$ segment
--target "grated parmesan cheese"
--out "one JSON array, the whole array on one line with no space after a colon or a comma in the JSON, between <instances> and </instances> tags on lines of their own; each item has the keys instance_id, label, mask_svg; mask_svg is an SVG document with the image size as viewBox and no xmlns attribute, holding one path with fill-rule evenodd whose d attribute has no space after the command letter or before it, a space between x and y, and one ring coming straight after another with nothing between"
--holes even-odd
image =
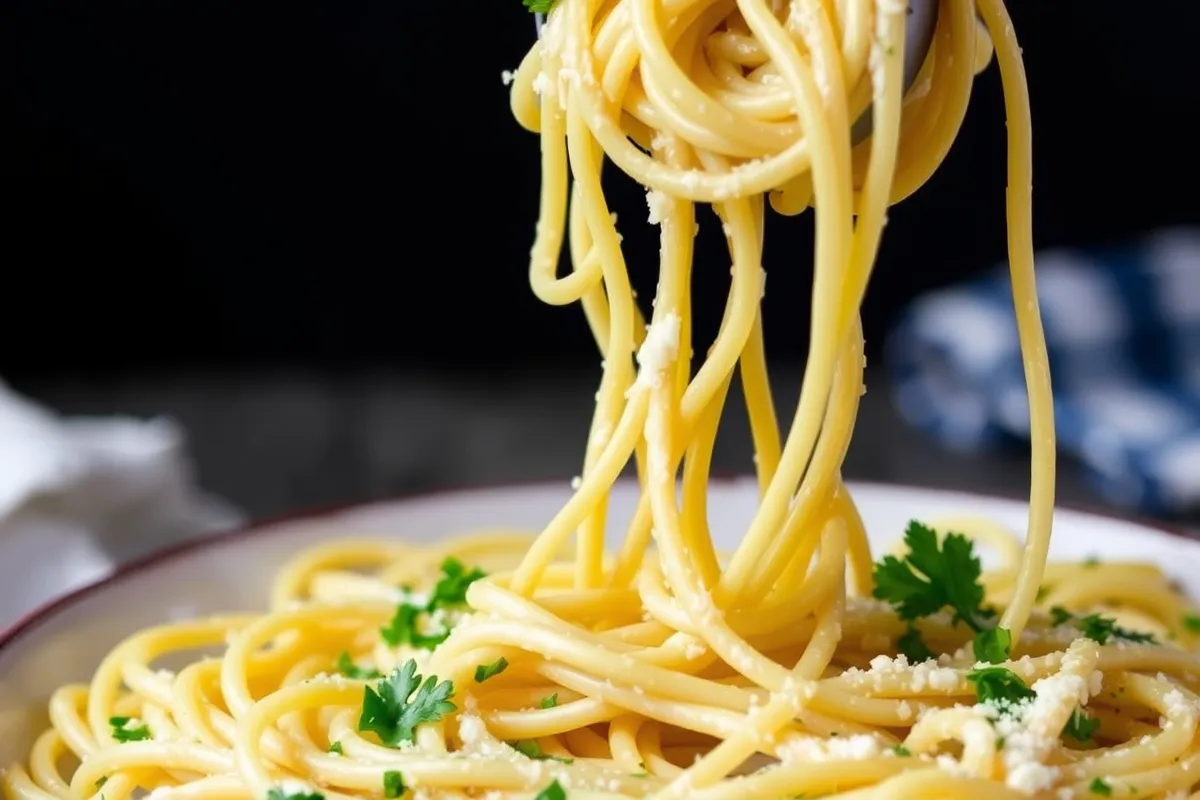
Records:
<instances>
[{"instance_id":1,"label":"grated parmesan cheese","mask_svg":"<svg viewBox=\"0 0 1200 800\"><path fill-rule=\"evenodd\" d=\"M677 359L680 337L681 319L674 311L665 314L648 327L647 335L637 354L639 368L637 383L643 387L655 388L660 385L663 372Z\"/></svg>"},{"instance_id":2,"label":"grated parmesan cheese","mask_svg":"<svg viewBox=\"0 0 1200 800\"><path fill-rule=\"evenodd\" d=\"M670 198L660 190L652 189L647 192L646 197L648 208L648 220L649 224L654 225L662 224L667 218L670 208Z\"/></svg>"}]
</instances>

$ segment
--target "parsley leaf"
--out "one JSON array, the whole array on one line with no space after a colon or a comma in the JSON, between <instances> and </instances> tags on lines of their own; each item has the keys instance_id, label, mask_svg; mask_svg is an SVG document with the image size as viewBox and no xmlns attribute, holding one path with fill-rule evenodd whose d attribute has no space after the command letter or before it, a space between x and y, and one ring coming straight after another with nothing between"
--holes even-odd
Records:
<instances>
[{"instance_id":1,"label":"parsley leaf","mask_svg":"<svg viewBox=\"0 0 1200 800\"><path fill-rule=\"evenodd\" d=\"M401 797L407 788L402 775L399 771L389 770L384 772L383 777L384 797L390 800Z\"/></svg>"},{"instance_id":2,"label":"parsley leaf","mask_svg":"<svg viewBox=\"0 0 1200 800\"><path fill-rule=\"evenodd\" d=\"M302 791L289 793L285 793L281 788L273 787L267 792L267 800L324 800L324 795L315 791Z\"/></svg>"},{"instance_id":3,"label":"parsley leaf","mask_svg":"<svg viewBox=\"0 0 1200 800\"><path fill-rule=\"evenodd\" d=\"M1117 625L1115 619L1095 613L1081 617L1077 617L1065 608L1055 606L1050 609L1053 625L1058 626L1071 622L1078 626L1083 636L1103 645L1111 638L1137 643L1145 643L1154 644L1156 640L1153 634L1130 630Z\"/></svg>"},{"instance_id":4,"label":"parsley leaf","mask_svg":"<svg viewBox=\"0 0 1200 800\"><path fill-rule=\"evenodd\" d=\"M1073 619L1074 615L1066 609L1060 606L1053 606L1050 610L1052 624L1057 627L1064 624Z\"/></svg>"},{"instance_id":5,"label":"parsley leaf","mask_svg":"<svg viewBox=\"0 0 1200 800\"><path fill-rule=\"evenodd\" d=\"M924 642L919 631L911 625L907 632L897 639L897 648L908 660L912 665L933 659L935 655Z\"/></svg>"},{"instance_id":6,"label":"parsley leaf","mask_svg":"<svg viewBox=\"0 0 1200 800\"><path fill-rule=\"evenodd\" d=\"M1200 614L1188 613L1183 616L1182 621L1183 625L1188 632L1200 633Z\"/></svg>"},{"instance_id":7,"label":"parsley leaf","mask_svg":"<svg viewBox=\"0 0 1200 800\"><path fill-rule=\"evenodd\" d=\"M1105 644L1110 637L1122 640L1139 643L1155 643L1155 637L1151 634L1128 630L1117 625L1114 619L1096 614L1090 614L1078 620L1083 635L1101 644Z\"/></svg>"},{"instance_id":8,"label":"parsley leaf","mask_svg":"<svg viewBox=\"0 0 1200 800\"><path fill-rule=\"evenodd\" d=\"M337 671L344 676L352 679L365 680L376 679L382 677L381 673L377 670L373 668L366 668L360 667L353 661L348 652L344 651L338 657L336 664Z\"/></svg>"},{"instance_id":9,"label":"parsley leaf","mask_svg":"<svg viewBox=\"0 0 1200 800\"><path fill-rule=\"evenodd\" d=\"M989 663L1000 663L1006 661L1011 653L1012 641L1012 635L1008 629L998 627L979 631L975 636L973 642L973 649L976 660Z\"/></svg>"},{"instance_id":10,"label":"parsley leaf","mask_svg":"<svg viewBox=\"0 0 1200 800\"><path fill-rule=\"evenodd\" d=\"M516 750L531 760L553 760L568 764L573 763L573 759L554 756L544 753L536 740L527 739L508 742L509 746Z\"/></svg>"},{"instance_id":11,"label":"parsley leaf","mask_svg":"<svg viewBox=\"0 0 1200 800\"><path fill-rule=\"evenodd\" d=\"M445 714L455 711L456 707L450 700L454 693L453 683L446 681L438 682L436 676L430 676L422 682L422 676L416 673L416 662L411 658L380 681L374 689L369 686L364 688L363 708L358 724L358 730L374 732L383 744L392 747L414 740L415 728L421 724L439 721Z\"/></svg>"},{"instance_id":12,"label":"parsley leaf","mask_svg":"<svg viewBox=\"0 0 1200 800\"><path fill-rule=\"evenodd\" d=\"M967 674L967 680L974 685L978 701L993 704L1002 710L1007 710L1024 700L1031 699L1037 695L1012 671L1004 667L987 667L973 670Z\"/></svg>"},{"instance_id":13,"label":"parsley leaf","mask_svg":"<svg viewBox=\"0 0 1200 800\"><path fill-rule=\"evenodd\" d=\"M406 600L398 604L390 622L380 629L381 636L392 647L406 644L421 649L431 650L446 640L451 632L448 627L442 626L430 632L423 632L421 621L436 610L458 608L465 604L467 588L474 582L486 576L485 572L478 568L468 569L455 557L447 557L441 565L442 576L437 583L428 601L424 606L416 605Z\"/></svg>"},{"instance_id":14,"label":"parsley leaf","mask_svg":"<svg viewBox=\"0 0 1200 800\"><path fill-rule=\"evenodd\" d=\"M1112 789L1110 785L1099 777L1093 779L1089 786L1089 791L1093 794L1107 797L1112 795Z\"/></svg>"},{"instance_id":15,"label":"parsley leaf","mask_svg":"<svg viewBox=\"0 0 1200 800\"><path fill-rule=\"evenodd\" d=\"M329 753L339 755L344 755L343 747L340 741L335 741L329 746L328 751Z\"/></svg>"},{"instance_id":16,"label":"parsley leaf","mask_svg":"<svg viewBox=\"0 0 1200 800\"><path fill-rule=\"evenodd\" d=\"M474 677L476 683L481 683L505 671L510 664L503 656L490 664L476 666Z\"/></svg>"},{"instance_id":17,"label":"parsley leaf","mask_svg":"<svg viewBox=\"0 0 1200 800\"><path fill-rule=\"evenodd\" d=\"M532 12L539 13L549 13L557 2L557 0L522 0L524 6Z\"/></svg>"},{"instance_id":18,"label":"parsley leaf","mask_svg":"<svg viewBox=\"0 0 1200 800\"><path fill-rule=\"evenodd\" d=\"M394 615L388 624L380 629L381 636L392 648L406 643L420 649L431 650L449 637L450 629L443 627L431 633L422 633L419 626L420 617L426 613L428 609L403 602L397 605Z\"/></svg>"},{"instance_id":19,"label":"parsley leaf","mask_svg":"<svg viewBox=\"0 0 1200 800\"><path fill-rule=\"evenodd\" d=\"M896 756L901 757L911 757L911 751L903 745L901 744L893 747L892 751Z\"/></svg>"},{"instance_id":20,"label":"parsley leaf","mask_svg":"<svg viewBox=\"0 0 1200 800\"><path fill-rule=\"evenodd\" d=\"M1076 708L1064 727L1062 735L1084 744L1091 742L1094 734L1100 724L1099 720L1090 717L1081 708Z\"/></svg>"},{"instance_id":21,"label":"parsley leaf","mask_svg":"<svg viewBox=\"0 0 1200 800\"><path fill-rule=\"evenodd\" d=\"M95 788L99 789L103 787L108 780L108 776L103 776L96 780L94 784Z\"/></svg>"},{"instance_id":22,"label":"parsley leaf","mask_svg":"<svg viewBox=\"0 0 1200 800\"><path fill-rule=\"evenodd\" d=\"M555 708L558 704L558 694L555 693L543 698L540 702L540 707L543 709Z\"/></svg>"},{"instance_id":23,"label":"parsley leaf","mask_svg":"<svg viewBox=\"0 0 1200 800\"><path fill-rule=\"evenodd\" d=\"M115 716L108 719L109 723L112 728L112 735L116 741L122 743L149 740L152 735L147 725L138 719L125 716Z\"/></svg>"},{"instance_id":24,"label":"parsley leaf","mask_svg":"<svg viewBox=\"0 0 1200 800\"><path fill-rule=\"evenodd\" d=\"M979 581L982 572L980 562L974 554L971 540L960 534L948 533L939 546L936 531L916 521L908 524L904 538L909 551L903 560L893 556L885 556L874 568L874 597L891 603L902 619L912 620L931 615L948 606L955 612L954 620L963 622L976 631L983 629L982 621L989 616L982 608L984 590Z\"/></svg>"},{"instance_id":25,"label":"parsley leaf","mask_svg":"<svg viewBox=\"0 0 1200 800\"><path fill-rule=\"evenodd\" d=\"M486 573L478 568L467 571L462 562L453 557L446 557L441 566L443 576L436 585L429 603L429 609L444 608L465 604L467 588L474 582L485 577Z\"/></svg>"},{"instance_id":26,"label":"parsley leaf","mask_svg":"<svg viewBox=\"0 0 1200 800\"><path fill-rule=\"evenodd\" d=\"M556 779L555 779L544 789L535 796L534 800L566 800L567 796L565 791Z\"/></svg>"},{"instance_id":27,"label":"parsley leaf","mask_svg":"<svg viewBox=\"0 0 1200 800\"><path fill-rule=\"evenodd\" d=\"M1085 568L1096 568L1101 562L1100 558L1095 555L1091 555L1082 560L1082 566Z\"/></svg>"}]
</instances>

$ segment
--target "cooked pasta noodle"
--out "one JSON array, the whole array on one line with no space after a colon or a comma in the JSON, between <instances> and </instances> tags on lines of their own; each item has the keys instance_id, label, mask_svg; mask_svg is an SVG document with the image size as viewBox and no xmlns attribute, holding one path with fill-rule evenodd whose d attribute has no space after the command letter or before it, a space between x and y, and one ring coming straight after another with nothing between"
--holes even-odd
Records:
<instances>
[{"instance_id":1,"label":"cooked pasta noodle","mask_svg":"<svg viewBox=\"0 0 1200 800\"><path fill-rule=\"evenodd\" d=\"M512 108L519 123L540 135L543 185L529 278L536 296L553 305L581 303L605 362L579 486L539 534L487 531L430 548L393 541L336 541L296 556L277 579L268 613L169 624L133 635L110 652L87 685L63 687L50 700L51 727L32 743L28 762L5 769L2 786L10 800L124 799L147 790L158 800L525 797L853 798L1200 797L1196 644L1200 619L1158 568L1140 564L1048 564L1056 450L1049 376L1032 272L1030 107L1018 44L1001 0L941 0L932 49L908 93L903 84L905 2L891 0L561 0L512 81ZM1008 123L1008 224L1012 287L1028 386L1032 452L1029 515L1022 541L986 520L958 519L913 523L897 553L874 565L860 518L840 473L863 387L863 345L858 313L890 205L916 191L944 158L963 119L974 75L995 58L1003 81ZM816 210L811 345L795 418L783 436L770 395L761 318L763 226L768 207L787 215ZM712 447L736 370L748 409L760 495L757 512L732 553L716 552L705 506ZM660 270L649 326L634 300L621 241L600 185L606 159L646 188L650 222L660 227ZM725 231L733 271L724 320L705 358L694 359L689 290L700 206L709 204ZM630 461L637 464L641 500L617 552L605 553L608 491ZM975 546L996 550L998 567L976 576ZM871 115L871 138L855 145L849 131L864 112ZM557 274L563 244L569 247L573 271Z\"/></svg>"}]
</instances>

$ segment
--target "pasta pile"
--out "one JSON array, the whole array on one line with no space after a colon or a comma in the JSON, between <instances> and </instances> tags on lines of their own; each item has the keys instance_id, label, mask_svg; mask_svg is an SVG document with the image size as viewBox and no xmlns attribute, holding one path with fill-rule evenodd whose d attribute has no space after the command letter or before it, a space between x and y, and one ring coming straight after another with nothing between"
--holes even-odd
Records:
<instances>
[{"instance_id":1,"label":"pasta pile","mask_svg":"<svg viewBox=\"0 0 1200 800\"><path fill-rule=\"evenodd\" d=\"M51 726L1 778L9 800L122 800L146 791L157 800L339 800L343 798L870 798L1196 798L1200 617L1156 566L1097 562L1047 565L1054 492L1054 431L1049 374L1033 279L1029 103L1019 48L1001 0L940 0L932 50L907 93L903 78L906 3L890 0L559 0L511 83L517 121L540 136L543 186L529 276L535 294L550 305L581 304L605 362L578 488L540 533L482 532L426 548L395 541L340 540L297 555L278 578L268 612L171 624L135 634L112 650L87 685L62 687L50 701ZM912 521L895 552L875 561L841 470L863 388L863 342L858 315L889 207L917 189L937 167L959 131L974 78L995 58L1004 83L1009 142L1008 213L1011 277L1029 392L1032 450L1029 520L1021 538L977 518ZM772 408L762 329L764 219L769 210L792 216L813 208L816 228L811 346L797 411L785 434ZM757 512L731 553L717 553L708 522L707 491L713 443L735 372L749 410L760 496ZM635 301L621 237L600 186L603 163L610 162L647 189L648 223L660 227L658 286L649 309ZM695 232L710 219L710 207L728 242L732 280L721 330L702 359L693 352L690 286ZM609 490L629 463L637 465L641 501L616 552L605 551ZM855 143L850 129L866 113L873 134ZM999 567L982 570L980 549L996 551ZM573 269L557 271L564 245Z\"/></svg>"}]
</instances>

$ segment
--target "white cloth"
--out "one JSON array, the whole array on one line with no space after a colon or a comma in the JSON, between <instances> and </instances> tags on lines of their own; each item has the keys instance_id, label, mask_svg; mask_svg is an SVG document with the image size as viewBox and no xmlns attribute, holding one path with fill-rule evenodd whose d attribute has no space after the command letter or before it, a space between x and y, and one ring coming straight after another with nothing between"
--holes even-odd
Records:
<instances>
[{"instance_id":1,"label":"white cloth","mask_svg":"<svg viewBox=\"0 0 1200 800\"><path fill-rule=\"evenodd\" d=\"M0 385L0 631L41 604L110 574L116 565L192 538L237 526L243 519L234 508L199 491L193 486L183 431L168 419L141 420L130 418L63 417Z\"/></svg>"}]
</instances>

